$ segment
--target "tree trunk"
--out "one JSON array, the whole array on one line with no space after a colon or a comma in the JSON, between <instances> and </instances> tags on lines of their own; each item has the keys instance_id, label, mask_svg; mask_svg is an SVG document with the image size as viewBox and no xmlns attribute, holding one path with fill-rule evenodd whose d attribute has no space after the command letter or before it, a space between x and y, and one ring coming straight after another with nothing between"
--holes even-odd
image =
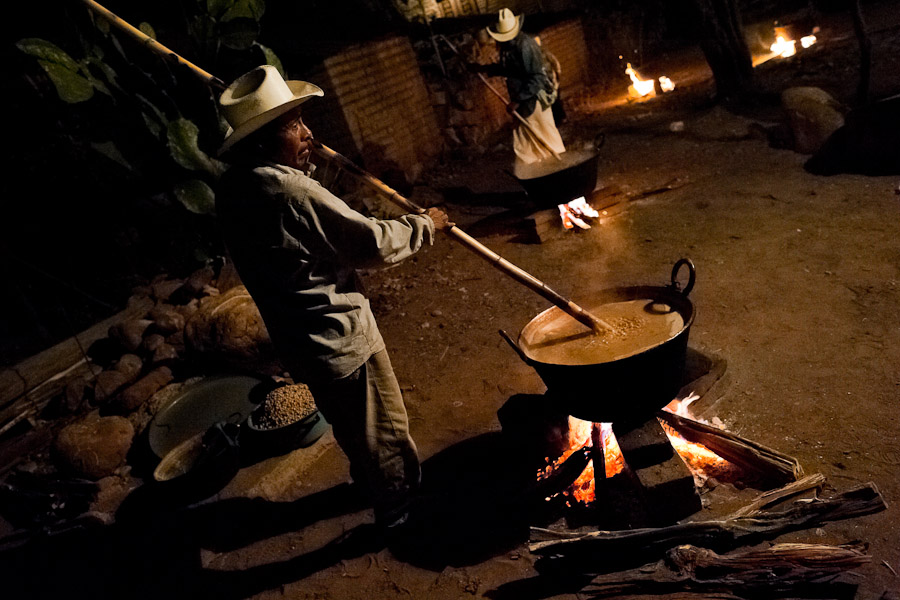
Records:
<instances>
[{"instance_id":1,"label":"tree trunk","mask_svg":"<svg viewBox=\"0 0 900 600\"><path fill-rule=\"evenodd\" d=\"M725 98L745 92L752 87L753 73L752 59L743 34L738 7L737 0L690 0L698 13L700 29L700 44L715 79L718 98Z\"/></svg>"},{"instance_id":2,"label":"tree trunk","mask_svg":"<svg viewBox=\"0 0 900 600\"><path fill-rule=\"evenodd\" d=\"M867 34L860 3L860 0L853 0L853 21L854 29L860 48L860 77L857 90L857 104L862 105L867 104L869 100L871 71L871 62L872 44Z\"/></svg>"}]
</instances>

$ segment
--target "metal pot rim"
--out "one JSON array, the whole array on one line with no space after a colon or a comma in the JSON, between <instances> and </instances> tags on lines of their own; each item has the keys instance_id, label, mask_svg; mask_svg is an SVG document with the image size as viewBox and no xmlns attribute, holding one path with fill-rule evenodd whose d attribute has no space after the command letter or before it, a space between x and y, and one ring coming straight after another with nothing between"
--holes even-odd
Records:
<instances>
[{"instance_id":1,"label":"metal pot rim","mask_svg":"<svg viewBox=\"0 0 900 600\"><path fill-rule=\"evenodd\" d=\"M517 344L523 356L527 358L529 362L539 365L568 366L574 367L616 363L657 348L675 339L689 330L693 322L695 315L693 304L686 295L672 286L626 286L601 290L593 303L586 305L588 311L599 304L607 304L613 302L645 299L649 301L662 301L670 305L681 314L684 324L678 332L655 345L615 359L611 361L575 365L560 363L547 363L534 358L525 339L526 334L532 332L542 326L551 316L555 318L562 312L560 308L553 306L543 311L531 319L521 330L517 339Z\"/></svg>"}]
</instances>

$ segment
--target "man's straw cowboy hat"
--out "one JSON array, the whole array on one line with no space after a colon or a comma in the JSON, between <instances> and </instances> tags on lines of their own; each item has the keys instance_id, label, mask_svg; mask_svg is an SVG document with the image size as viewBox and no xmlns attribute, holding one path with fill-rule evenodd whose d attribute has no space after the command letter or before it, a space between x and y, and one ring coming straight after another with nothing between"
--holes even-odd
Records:
<instances>
[{"instance_id":1,"label":"man's straw cowboy hat","mask_svg":"<svg viewBox=\"0 0 900 600\"><path fill-rule=\"evenodd\" d=\"M252 70L235 80L220 96L219 107L230 126L224 141L217 153L221 154L245 137L313 96L321 96L325 93L321 88L308 82L291 80L285 81L275 67L268 65L263 65Z\"/></svg>"},{"instance_id":2,"label":"man's straw cowboy hat","mask_svg":"<svg viewBox=\"0 0 900 600\"><path fill-rule=\"evenodd\" d=\"M511 40L517 36L522 26L524 15L515 15L508 8L504 8L499 11L498 22L496 25L496 30L492 30L489 26L487 29L488 34L496 40L502 42Z\"/></svg>"}]
</instances>

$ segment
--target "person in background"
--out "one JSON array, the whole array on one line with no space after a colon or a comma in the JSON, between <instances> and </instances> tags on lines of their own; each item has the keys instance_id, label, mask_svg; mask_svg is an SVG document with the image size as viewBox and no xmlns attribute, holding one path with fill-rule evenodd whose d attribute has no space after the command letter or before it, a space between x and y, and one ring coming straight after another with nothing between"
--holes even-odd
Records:
<instances>
[{"instance_id":1,"label":"person in background","mask_svg":"<svg viewBox=\"0 0 900 600\"><path fill-rule=\"evenodd\" d=\"M490 65L470 65L472 70L492 76L505 76L510 100L507 111L519 113L533 130L558 154L565 152L565 147L554 120L551 108L556 94L546 68L540 47L531 36L522 31L524 15L514 15L508 8L499 10L497 25L486 29L489 36L499 43L499 63ZM553 156L534 136L525 126L517 121L513 134L513 146L517 163L530 164Z\"/></svg>"},{"instance_id":2,"label":"person in background","mask_svg":"<svg viewBox=\"0 0 900 600\"><path fill-rule=\"evenodd\" d=\"M301 103L324 93L318 86L302 81L285 81L273 66L260 66L238 78L220 95L219 106L230 127L219 153L230 166L221 179L216 194L217 217L228 252L240 276L257 305L278 354L294 381L307 383L319 409L332 426L335 439L349 458L352 479L367 493L373 504L376 523L387 533L400 531L407 520L410 502L420 483L420 464L398 382L369 304L355 270L400 262L433 242L435 231L449 226L446 214L436 208L390 220L371 219L355 211L307 174L314 136L301 117Z\"/></svg>"},{"instance_id":3,"label":"person in background","mask_svg":"<svg viewBox=\"0 0 900 600\"><path fill-rule=\"evenodd\" d=\"M534 38L541 50L545 65L545 69L551 82L555 97L551 107L555 124L559 125L565 123L567 117L560 96L559 89L561 70L561 65L558 59L547 48L543 46L540 37L536 35Z\"/></svg>"}]
</instances>

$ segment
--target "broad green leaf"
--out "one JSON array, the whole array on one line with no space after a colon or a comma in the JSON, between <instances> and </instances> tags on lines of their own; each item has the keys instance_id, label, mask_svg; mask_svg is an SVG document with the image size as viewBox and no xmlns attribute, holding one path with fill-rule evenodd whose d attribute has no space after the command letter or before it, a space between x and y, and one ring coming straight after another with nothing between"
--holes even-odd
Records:
<instances>
[{"instance_id":1,"label":"broad green leaf","mask_svg":"<svg viewBox=\"0 0 900 600\"><path fill-rule=\"evenodd\" d=\"M144 108L149 110L155 117L157 122L164 126L168 126L169 121L161 110L154 103L144 96L140 94L135 94L134 97Z\"/></svg>"},{"instance_id":2,"label":"broad green leaf","mask_svg":"<svg viewBox=\"0 0 900 600\"><path fill-rule=\"evenodd\" d=\"M47 73L52 81L61 100L67 103L72 104L82 102L92 98L94 91L94 87L88 79L62 65L43 60L37 61Z\"/></svg>"},{"instance_id":3,"label":"broad green leaf","mask_svg":"<svg viewBox=\"0 0 900 600\"><path fill-rule=\"evenodd\" d=\"M85 78L89 81L94 88L107 95L112 95L105 83L93 75L89 67L95 64L101 67L107 77L110 75L102 68L105 64L101 61L96 61L89 58L83 61L81 67L81 72ZM113 72L113 78L112 83L115 83L115 73Z\"/></svg>"},{"instance_id":4,"label":"broad green leaf","mask_svg":"<svg viewBox=\"0 0 900 600\"><path fill-rule=\"evenodd\" d=\"M37 38L24 38L15 44L20 50L41 60L59 64L72 71L78 72L79 68L78 62L71 57L63 50L51 42Z\"/></svg>"},{"instance_id":5,"label":"broad green leaf","mask_svg":"<svg viewBox=\"0 0 900 600\"><path fill-rule=\"evenodd\" d=\"M248 18L237 18L224 22L219 23L218 31L221 42L227 47L238 50L245 50L251 47L259 34L260 28L258 21Z\"/></svg>"},{"instance_id":6,"label":"broad green leaf","mask_svg":"<svg viewBox=\"0 0 900 600\"><path fill-rule=\"evenodd\" d=\"M91 147L96 151L130 171L134 170L130 163L123 156L114 142L110 141L98 142L91 143Z\"/></svg>"},{"instance_id":7,"label":"broad green leaf","mask_svg":"<svg viewBox=\"0 0 900 600\"><path fill-rule=\"evenodd\" d=\"M146 113L142 111L141 114L144 122L147 128L153 136L157 138L161 138L164 130L163 125L159 121L155 120Z\"/></svg>"},{"instance_id":8,"label":"broad green leaf","mask_svg":"<svg viewBox=\"0 0 900 600\"><path fill-rule=\"evenodd\" d=\"M224 164L210 157L198 147L199 130L195 124L188 119L180 118L168 123L167 132L167 144L173 159L180 165L186 169L204 171L217 177L224 172Z\"/></svg>"},{"instance_id":9,"label":"broad green leaf","mask_svg":"<svg viewBox=\"0 0 900 600\"><path fill-rule=\"evenodd\" d=\"M88 11L91 12L92 18L96 27L105 35L109 34L111 29L111 25L109 21L105 18L101 17L93 18L93 11Z\"/></svg>"},{"instance_id":10,"label":"broad green leaf","mask_svg":"<svg viewBox=\"0 0 900 600\"><path fill-rule=\"evenodd\" d=\"M109 85L122 92L122 88L118 85L118 76L116 72L109 64L102 60L102 54L99 58L93 57L86 59L86 64L82 72L87 71L89 66L94 66L101 70ZM90 76L90 80L96 85L97 79ZM107 90L104 85L104 90L109 93L108 88Z\"/></svg>"},{"instance_id":11,"label":"broad green leaf","mask_svg":"<svg viewBox=\"0 0 900 600\"><path fill-rule=\"evenodd\" d=\"M287 79L287 76L283 68L283 66L280 60L273 50L255 41L254 45L262 50L267 65L274 66L283 78Z\"/></svg>"},{"instance_id":12,"label":"broad green leaf","mask_svg":"<svg viewBox=\"0 0 900 600\"><path fill-rule=\"evenodd\" d=\"M139 30L152 39L156 40L156 34L154 29L149 23L145 22L141 22L138 27Z\"/></svg>"},{"instance_id":13,"label":"broad green leaf","mask_svg":"<svg viewBox=\"0 0 900 600\"><path fill-rule=\"evenodd\" d=\"M231 0L230 5L221 17L219 21L226 22L240 18L247 18L259 22L265 11L265 0Z\"/></svg>"},{"instance_id":14,"label":"broad green leaf","mask_svg":"<svg viewBox=\"0 0 900 600\"><path fill-rule=\"evenodd\" d=\"M234 0L207 0L206 5L207 13L214 18L218 19L229 9L234 2Z\"/></svg>"},{"instance_id":15,"label":"broad green leaf","mask_svg":"<svg viewBox=\"0 0 900 600\"><path fill-rule=\"evenodd\" d=\"M210 215L215 214L215 195L213 190L205 182L196 179L192 179L180 183L175 186L174 192L178 200L190 211L197 214L205 214Z\"/></svg>"}]
</instances>

